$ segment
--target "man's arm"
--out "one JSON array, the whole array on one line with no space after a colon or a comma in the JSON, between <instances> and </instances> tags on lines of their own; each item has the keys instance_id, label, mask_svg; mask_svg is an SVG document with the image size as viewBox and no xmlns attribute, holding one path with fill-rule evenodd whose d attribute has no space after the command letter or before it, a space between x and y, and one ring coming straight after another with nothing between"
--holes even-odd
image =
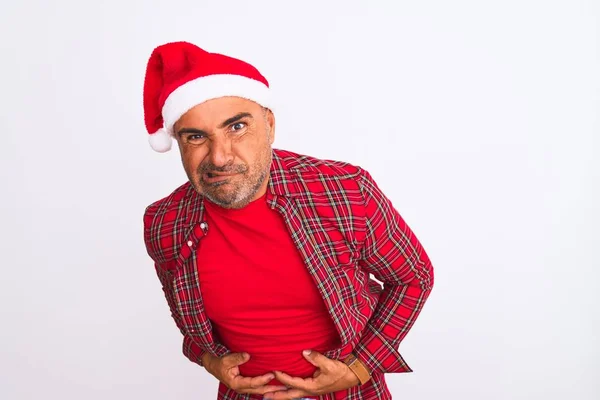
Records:
<instances>
[{"instance_id":1,"label":"man's arm","mask_svg":"<svg viewBox=\"0 0 600 400\"><path fill-rule=\"evenodd\" d=\"M176 308L176 304L173 291L170 280L160 266L155 261L155 268L158 276L161 283L163 292L167 301L172 317L183 336L182 350L184 355L191 361L203 367L202 358L206 351L200 347L187 335L183 329L183 324L180 316Z\"/></svg>"},{"instance_id":2,"label":"man's arm","mask_svg":"<svg viewBox=\"0 0 600 400\"><path fill-rule=\"evenodd\" d=\"M362 170L359 183L365 200L366 212L366 236L359 265L385 284L378 305L367 325L359 343L354 350L355 355L370 371L391 372L406 372L411 371L397 351L400 343L413 325L432 289L434 280L433 268L427 254L414 234L391 203L378 187L368 172Z\"/></svg>"},{"instance_id":3,"label":"man's arm","mask_svg":"<svg viewBox=\"0 0 600 400\"><path fill-rule=\"evenodd\" d=\"M162 268L157 260L156 254L160 254L158 247L158 241L151 239L151 228L157 207L156 203L146 208L143 219L144 227L144 242L149 256L153 259L156 272L162 287L162 290L167 301L171 315L183 336L182 350L184 355L191 361L202 366L202 357L206 352L201 348L185 334L182 321L177 309L172 284L172 279L166 271Z\"/></svg>"}]
</instances>

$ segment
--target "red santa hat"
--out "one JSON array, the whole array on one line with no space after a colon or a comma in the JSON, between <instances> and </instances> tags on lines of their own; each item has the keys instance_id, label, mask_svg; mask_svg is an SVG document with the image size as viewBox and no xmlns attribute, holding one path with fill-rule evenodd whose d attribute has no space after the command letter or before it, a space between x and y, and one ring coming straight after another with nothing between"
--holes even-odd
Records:
<instances>
[{"instance_id":1,"label":"red santa hat","mask_svg":"<svg viewBox=\"0 0 600 400\"><path fill-rule=\"evenodd\" d=\"M173 134L173 126L182 115L195 106L211 99L228 96L242 97L253 101L265 107L271 108L269 84L256 68L246 62L220 54L208 52L190 43L184 42L174 42L158 46L153 52L148 62L145 79L143 96L145 125L149 134L150 145L156 152L165 152L171 149Z\"/></svg>"}]
</instances>

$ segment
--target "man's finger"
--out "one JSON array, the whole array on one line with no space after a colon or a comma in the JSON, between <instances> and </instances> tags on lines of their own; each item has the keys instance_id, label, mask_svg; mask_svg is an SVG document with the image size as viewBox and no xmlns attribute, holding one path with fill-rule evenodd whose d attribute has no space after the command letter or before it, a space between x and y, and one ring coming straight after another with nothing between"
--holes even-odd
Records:
<instances>
[{"instance_id":1,"label":"man's finger","mask_svg":"<svg viewBox=\"0 0 600 400\"><path fill-rule=\"evenodd\" d=\"M304 350L303 355L307 361L308 361L313 365L321 369L328 369L332 360L326 357L320 353L316 351L312 350Z\"/></svg>"},{"instance_id":2,"label":"man's finger","mask_svg":"<svg viewBox=\"0 0 600 400\"><path fill-rule=\"evenodd\" d=\"M255 389L266 385L276 377L273 373L269 373L264 375L256 377L245 377L239 376L235 377L233 381L237 388L242 389Z\"/></svg>"},{"instance_id":3,"label":"man's finger","mask_svg":"<svg viewBox=\"0 0 600 400\"><path fill-rule=\"evenodd\" d=\"M297 377L293 377L283 372L275 371L275 376L278 381L283 384L289 387L296 389L300 389L308 391L312 390L315 386L315 382L313 378L307 378L305 379Z\"/></svg>"},{"instance_id":4,"label":"man's finger","mask_svg":"<svg viewBox=\"0 0 600 400\"><path fill-rule=\"evenodd\" d=\"M222 358L222 363L224 367L228 368L232 368L241 365L245 363L250 360L250 355L246 353L233 353L227 355Z\"/></svg>"},{"instance_id":5,"label":"man's finger","mask_svg":"<svg viewBox=\"0 0 600 400\"><path fill-rule=\"evenodd\" d=\"M278 392L283 392L287 391L288 388L284 386L264 386L258 389L254 389L248 392L248 394L254 394L265 395L269 393Z\"/></svg>"}]
</instances>

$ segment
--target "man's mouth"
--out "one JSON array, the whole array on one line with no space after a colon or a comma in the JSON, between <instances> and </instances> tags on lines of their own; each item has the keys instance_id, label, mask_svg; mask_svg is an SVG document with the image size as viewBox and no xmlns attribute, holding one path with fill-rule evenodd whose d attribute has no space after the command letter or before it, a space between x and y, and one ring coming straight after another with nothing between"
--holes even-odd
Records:
<instances>
[{"instance_id":1,"label":"man's mouth","mask_svg":"<svg viewBox=\"0 0 600 400\"><path fill-rule=\"evenodd\" d=\"M229 179L233 176L237 175L237 173L223 173L211 172L207 172L203 174L203 180L208 183L213 183L225 181Z\"/></svg>"}]
</instances>

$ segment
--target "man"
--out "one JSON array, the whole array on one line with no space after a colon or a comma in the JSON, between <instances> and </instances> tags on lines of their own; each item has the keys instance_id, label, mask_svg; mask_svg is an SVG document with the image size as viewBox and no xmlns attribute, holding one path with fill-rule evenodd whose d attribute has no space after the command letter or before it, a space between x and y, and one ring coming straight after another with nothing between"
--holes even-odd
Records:
<instances>
[{"instance_id":1,"label":"man","mask_svg":"<svg viewBox=\"0 0 600 400\"><path fill-rule=\"evenodd\" d=\"M275 136L275 118L267 80L252 66L240 60L205 51L187 42L168 43L155 49L148 63L144 88L145 120L153 149L166 152L175 138L189 181L168 196L147 207L144 217L145 244L160 280L173 317L183 336L183 354L220 380L218 399L391 399L383 374L412 371L396 349L416 320L433 286L433 270L429 259L416 237L365 170L347 163L327 161L272 148ZM383 287L369 278L371 274L384 283Z\"/></svg>"}]
</instances>

